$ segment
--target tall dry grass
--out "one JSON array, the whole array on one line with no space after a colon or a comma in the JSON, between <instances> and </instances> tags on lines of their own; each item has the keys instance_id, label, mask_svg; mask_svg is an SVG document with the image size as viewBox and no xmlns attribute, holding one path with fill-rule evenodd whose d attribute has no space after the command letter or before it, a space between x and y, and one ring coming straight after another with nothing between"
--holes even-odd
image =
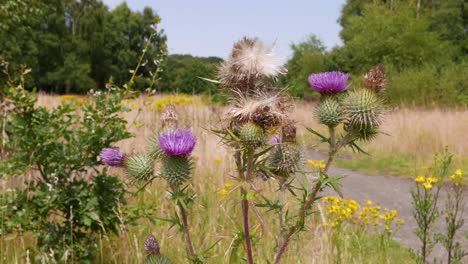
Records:
<instances>
[{"instance_id":1,"label":"tall dry grass","mask_svg":"<svg viewBox=\"0 0 468 264\"><path fill-rule=\"evenodd\" d=\"M192 208L190 220L195 244L199 250L215 245L209 253L208 263L228 263L230 252L239 246L239 252L243 252L242 244L236 245L240 234L234 231L241 230L238 203L234 202L238 195L221 196L216 192L226 184L234 181L231 177L234 167L229 151L210 130L217 127L223 111L223 106L194 104L177 108L182 126L191 127L199 139L193 155L196 160L192 189L197 195L196 202ZM464 132L468 126L468 110L439 110L400 109L389 112L382 130L391 136L382 135L366 146L378 152L411 153L424 160L432 157L433 152L447 145L457 156L466 157L468 150L468 143L465 139ZM170 224L161 220L154 224L142 219L137 226L131 226L121 223L121 232L119 236L104 235L96 242L100 249L98 260L102 263L141 263L143 256L143 241L148 234L153 233L160 241L162 252L172 259L174 263L186 263L184 244L176 228L168 229ZM160 122L160 112L151 109L151 106L160 96L149 97L143 96L128 104L132 111L125 114L134 137L120 142L116 146L128 153L144 152L147 143L147 139L155 133ZM302 234L292 243L283 263L334 263L336 255L327 235L323 230L318 219L315 224ZM154 207L158 216L169 218L174 206L167 198L165 191L165 182L157 180L137 197L132 197L130 203ZM271 259L275 248L276 218L268 214L263 215L266 226L261 226L259 220L254 220L254 236L257 259ZM306 126L321 129L313 120L313 104L298 103L293 116L297 121L302 135L301 139L305 145L313 145L317 142L304 132ZM23 259L27 246L34 242L30 239L25 241L16 239L9 244L1 246L14 253L12 259ZM54 107L61 103L57 96L39 95L37 104ZM260 183L264 195L271 195L276 188L275 182L270 181ZM365 258L371 257L357 251L341 253L360 263ZM111 169L110 173L123 175L119 169ZM292 197L288 199L290 207Z\"/></svg>"}]
</instances>

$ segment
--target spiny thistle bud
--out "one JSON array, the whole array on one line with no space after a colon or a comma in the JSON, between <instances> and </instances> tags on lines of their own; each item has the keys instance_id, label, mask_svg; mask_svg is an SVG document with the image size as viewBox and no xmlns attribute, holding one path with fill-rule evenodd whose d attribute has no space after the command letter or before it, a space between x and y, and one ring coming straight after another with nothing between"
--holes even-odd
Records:
<instances>
[{"instance_id":1,"label":"spiny thistle bud","mask_svg":"<svg viewBox=\"0 0 468 264\"><path fill-rule=\"evenodd\" d=\"M193 167L193 163L190 157L186 156L165 156L162 161L162 168L161 173L163 178L170 184L175 185L179 185L183 183L191 178L191 172Z\"/></svg>"},{"instance_id":2,"label":"spiny thistle bud","mask_svg":"<svg viewBox=\"0 0 468 264\"><path fill-rule=\"evenodd\" d=\"M240 128L239 135L242 144L247 148L252 149L260 146L264 143L265 139L265 134L263 129L259 126L253 123L247 123Z\"/></svg>"},{"instance_id":3,"label":"spiny thistle bud","mask_svg":"<svg viewBox=\"0 0 468 264\"><path fill-rule=\"evenodd\" d=\"M147 254L147 255L144 262L146 264L170 264L172 263L169 259L165 257L160 254L160 248L158 243L156 239L153 235L151 235L146 239L144 247Z\"/></svg>"},{"instance_id":4,"label":"spiny thistle bud","mask_svg":"<svg viewBox=\"0 0 468 264\"><path fill-rule=\"evenodd\" d=\"M268 159L268 167L270 167L272 173L276 176L284 179L289 177L299 170L298 169L301 159L301 152L300 148L297 144L293 143L285 144L276 146L272 151Z\"/></svg>"},{"instance_id":5,"label":"spiny thistle bud","mask_svg":"<svg viewBox=\"0 0 468 264\"><path fill-rule=\"evenodd\" d=\"M322 94L337 94L346 91L348 88L347 81L350 75L337 71L332 72L326 72L309 75L308 81L312 89Z\"/></svg>"},{"instance_id":6,"label":"spiny thistle bud","mask_svg":"<svg viewBox=\"0 0 468 264\"><path fill-rule=\"evenodd\" d=\"M129 177L137 180L142 182L147 181L152 177L153 173L153 160L150 156L143 154L139 154L128 157L125 163L125 168L126 172Z\"/></svg>"},{"instance_id":7,"label":"spiny thistle bud","mask_svg":"<svg viewBox=\"0 0 468 264\"><path fill-rule=\"evenodd\" d=\"M326 125L329 127L335 127L340 123L342 122L343 118L343 114L339 103L336 99L331 97L324 98L324 99L316 109L314 114L317 119L319 123Z\"/></svg>"},{"instance_id":8,"label":"spiny thistle bud","mask_svg":"<svg viewBox=\"0 0 468 264\"><path fill-rule=\"evenodd\" d=\"M158 137L159 145L166 155L171 156L185 156L190 154L193 150L195 146L196 142L196 138L189 129L184 130L180 129L175 130L171 130L165 131Z\"/></svg>"},{"instance_id":9,"label":"spiny thistle bud","mask_svg":"<svg viewBox=\"0 0 468 264\"><path fill-rule=\"evenodd\" d=\"M374 91L379 92L384 91L386 86L386 79L385 68L383 64L380 64L373 67L364 75L363 80L363 86Z\"/></svg>"},{"instance_id":10,"label":"spiny thistle bud","mask_svg":"<svg viewBox=\"0 0 468 264\"><path fill-rule=\"evenodd\" d=\"M160 248L158 243L154 235L149 235L145 241L144 247L146 252L148 255L152 254L159 255L160 253Z\"/></svg>"},{"instance_id":11,"label":"spiny thistle bud","mask_svg":"<svg viewBox=\"0 0 468 264\"><path fill-rule=\"evenodd\" d=\"M109 148L105 148L103 149L102 149L99 156L102 162L107 165L110 166L120 167L124 165L126 159L126 155L122 152L118 150Z\"/></svg>"},{"instance_id":12,"label":"spiny thistle bud","mask_svg":"<svg viewBox=\"0 0 468 264\"><path fill-rule=\"evenodd\" d=\"M383 105L381 101L374 93L367 89L361 89L354 91L350 92L343 102L342 107L349 124L349 126L354 127L359 129L368 128L373 128L378 127L381 123L384 110Z\"/></svg>"}]
</instances>

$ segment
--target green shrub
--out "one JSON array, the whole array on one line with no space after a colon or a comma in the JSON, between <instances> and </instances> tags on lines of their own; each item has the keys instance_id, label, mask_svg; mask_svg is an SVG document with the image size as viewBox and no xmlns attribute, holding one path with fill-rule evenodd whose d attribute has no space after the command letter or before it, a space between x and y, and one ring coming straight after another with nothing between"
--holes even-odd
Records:
<instances>
[{"instance_id":1,"label":"green shrub","mask_svg":"<svg viewBox=\"0 0 468 264\"><path fill-rule=\"evenodd\" d=\"M125 189L119 178L107 175L107 170L101 171L96 167L100 162L96 159L101 149L130 136L126 129L126 122L119 114L126 110L121 105L121 101L128 93L115 87L104 93L95 93L86 98L82 105L78 103L66 103L54 108L38 107L36 101L35 94L24 90L23 74L16 83L11 76L7 76L8 84L1 87L0 102L3 106L1 114L4 118L0 121L2 132L0 168L4 180L13 179L17 182L24 182L24 185L2 195L0 201L2 212L0 216L1 228L0 236L12 233L31 231L37 240L38 252L33 252L37 259L44 261L61 260L65 262L79 259L83 262L92 259L93 251L98 248L95 242L97 234L101 232L111 233L119 231L119 216L116 212L118 207L125 204Z\"/></svg>"},{"instance_id":2,"label":"green shrub","mask_svg":"<svg viewBox=\"0 0 468 264\"><path fill-rule=\"evenodd\" d=\"M459 64L451 63L443 66L427 65L422 67L409 69L405 71L398 72L393 69L388 73L389 78L388 97L391 102L395 104L401 104L431 105L435 104L439 105L464 106L468 105L468 77L466 73L468 70L468 62L463 62Z\"/></svg>"}]
</instances>

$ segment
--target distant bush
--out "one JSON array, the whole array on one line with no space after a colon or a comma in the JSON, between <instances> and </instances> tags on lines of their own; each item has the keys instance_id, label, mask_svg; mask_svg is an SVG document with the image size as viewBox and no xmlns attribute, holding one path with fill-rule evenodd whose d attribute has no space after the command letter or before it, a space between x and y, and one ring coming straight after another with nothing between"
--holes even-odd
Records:
<instances>
[{"instance_id":1,"label":"distant bush","mask_svg":"<svg viewBox=\"0 0 468 264\"><path fill-rule=\"evenodd\" d=\"M468 63L464 62L459 64L451 63L443 66L429 65L425 65L421 67L409 69L405 71L400 72L390 69L389 75L388 92L388 98L391 103L397 104L433 105L468 106L468 74Z\"/></svg>"}]
</instances>

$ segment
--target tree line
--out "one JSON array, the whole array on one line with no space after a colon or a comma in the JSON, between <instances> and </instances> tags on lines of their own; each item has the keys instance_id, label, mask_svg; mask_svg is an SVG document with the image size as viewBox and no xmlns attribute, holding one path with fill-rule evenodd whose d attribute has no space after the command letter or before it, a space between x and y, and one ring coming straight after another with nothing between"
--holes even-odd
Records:
<instances>
[{"instance_id":1,"label":"tree line","mask_svg":"<svg viewBox=\"0 0 468 264\"><path fill-rule=\"evenodd\" d=\"M121 86L129 79L142 51L145 40L153 33L147 56L155 60L142 62L135 83L139 88L167 92L202 93L218 96L216 84L204 81L198 77L215 78L217 65L223 59L215 57L202 58L189 55L167 55L166 36L163 30L159 28L160 18L155 11L148 7L139 12L133 11L124 3L111 10L99 0L4 0L0 5L0 54L15 65L25 64L33 70L27 82L28 87L36 87L41 90L54 93L83 93L91 89L102 89L109 80ZM347 0L343 7L338 21L342 27L340 34L344 44L328 50L313 33L302 42L291 45L293 54L286 64L290 72L279 81L296 97L313 97L307 82L308 75L314 72L340 70L358 76L376 64L385 63L388 79L388 100L394 103L426 105L435 103L446 105L468 105L468 37L468 2L460 0ZM148 78L158 72L158 81L149 85Z\"/></svg>"}]
</instances>

